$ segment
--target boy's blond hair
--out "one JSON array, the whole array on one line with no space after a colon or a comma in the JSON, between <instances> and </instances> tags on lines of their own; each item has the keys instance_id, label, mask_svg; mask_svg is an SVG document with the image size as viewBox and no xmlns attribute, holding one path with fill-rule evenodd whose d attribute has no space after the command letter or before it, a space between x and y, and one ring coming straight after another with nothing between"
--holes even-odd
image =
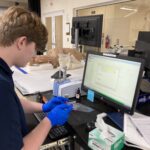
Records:
<instances>
[{"instance_id":1,"label":"boy's blond hair","mask_svg":"<svg viewBox=\"0 0 150 150\"><path fill-rule=\"evenodd\" d=\"M47 42L47 39L48 33L45 27L42 23L39 17L35 14L34 13L22 8L18 6L12 6L6 10L0 18L0 46L1 46L5 47L10 46L14 43L16 39L22 36L26 36L29 43L30 42L35 42L37 51L38 50L44 50Z\"/></svg>"}]
</instances>

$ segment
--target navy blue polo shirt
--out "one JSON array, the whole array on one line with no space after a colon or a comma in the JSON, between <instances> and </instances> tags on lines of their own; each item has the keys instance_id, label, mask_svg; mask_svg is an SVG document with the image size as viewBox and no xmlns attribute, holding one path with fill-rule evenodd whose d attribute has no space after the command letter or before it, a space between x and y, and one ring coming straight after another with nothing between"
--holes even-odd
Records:
<instances>
[{"instance_id":1,"label":"navy blue polo shirt","mask_svg":"<svg viewBox=\"0 0 150 150\"><path fill-rule=\"evenodd\" d=\"M12 73L13 73L9 67L5 62L4 60L0 58L0 150L20 150L23 146L23 138L27 133L27 129L24 112L21 104L18 97L15 92L14 87L14 83L12 77Z\"/></svg>"}]
</instances>

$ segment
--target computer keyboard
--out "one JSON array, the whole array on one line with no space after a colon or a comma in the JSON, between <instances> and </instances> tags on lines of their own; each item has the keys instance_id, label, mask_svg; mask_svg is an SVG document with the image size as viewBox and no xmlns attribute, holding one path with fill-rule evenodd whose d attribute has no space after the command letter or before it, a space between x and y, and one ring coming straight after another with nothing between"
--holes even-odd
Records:
<instances>
[{"instance_id":1,"label":"computer keyboard","mask_svg":"<svg viewBox=\"0 0 150 150\"><path fill-rule=\"evenodd\" d=\"M58 126L53 128L52 128L49 134L49 137L53 140L57 139L62 138L68 134L68 130L64 127L66 126Z\"/></svg>"},{"instance_id":2,"label":"computer keyboard","mask_svg":"<svg viewBox=\"0 0 150 150\"><path fill-rule=\"evenodd\" d=\"M34 115L39 122L44 119L44 118L47 114L48 113L40 112L38 113L34 113Z\"/></svg>"},{"instance_id":3,"label":"computer keyboard","mask_svg":"<svg viewBox=\"0 0 150 150\"><path fill-rule=\"evenodd\" d=\"M68 135L68 131L64 125L62 126L56 126L51 129L48 135L51 140L57 140L64 137ZM34 114L36 118L39 122L42 120L43 120L43 118L48 114L46 113L41 112L39 113L34 113Z\"/></svg>"}]
</instances>

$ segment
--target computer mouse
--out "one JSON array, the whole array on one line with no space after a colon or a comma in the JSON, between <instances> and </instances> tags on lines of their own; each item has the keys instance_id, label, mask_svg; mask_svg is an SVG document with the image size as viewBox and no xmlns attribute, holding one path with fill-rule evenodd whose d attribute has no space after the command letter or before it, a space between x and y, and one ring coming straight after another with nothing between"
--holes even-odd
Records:
<instances>
[{"instance_id":1,"label":"computer mouse","mask_svg":"<svg viewBox=\"0 0 150 150\"><path fill-rule=\"evenodd\" d=\"M89 132L95 128L95 122L93 121L89 122L87 122L86 125L86 130Z\"/></svg>"}]
</instances>

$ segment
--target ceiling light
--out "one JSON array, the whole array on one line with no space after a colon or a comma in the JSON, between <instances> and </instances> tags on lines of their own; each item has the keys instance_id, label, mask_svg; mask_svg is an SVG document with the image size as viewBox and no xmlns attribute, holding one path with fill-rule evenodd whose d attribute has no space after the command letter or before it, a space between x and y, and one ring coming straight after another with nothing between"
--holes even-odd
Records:
<instances>
[{"instance_id":1,"label":"ceiling light","mask_svg":"<svg viewBox=\"0 0 150 150\"><path fill-rule=\"evenodd\" d=\"M122 7L119 9L123 10L132 11L137 11L137 9L135 9L127 7Z\"/></svg>"}]
</instances>

